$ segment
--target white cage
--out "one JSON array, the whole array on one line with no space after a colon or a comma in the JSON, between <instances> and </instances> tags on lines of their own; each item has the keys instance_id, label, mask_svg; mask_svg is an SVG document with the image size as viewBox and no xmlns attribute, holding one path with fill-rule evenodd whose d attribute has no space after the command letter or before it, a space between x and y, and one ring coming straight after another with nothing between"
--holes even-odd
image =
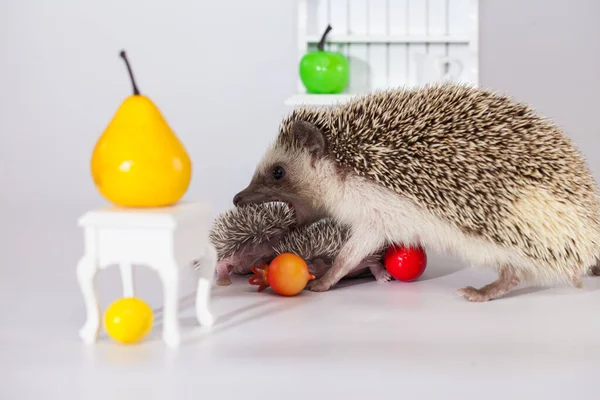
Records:
<instances>
[{"instance_id":1,"label":"white cage","mask_svg":"<svg viewBox=\"0 0 600 400\"><path fill-rule=\"evenodd\" d=\"M448 73L448 66L452 66L451 76L444 79L478 86L478 24L479 0L297 0L298 12L298 62L307 51L316 50L319 39L329 23L333 28L327 37L325 50L338 50L348 58L350 66L350 82L343 93L334 95L308 94L298 75L297 93L285 100L288 105L308 104L315 105L331 104L349 97L376 89L402 86L411 87L438 80L438 70L431 74L433 62L437 67L442 59Z\"/></svg>"}]
</instances>

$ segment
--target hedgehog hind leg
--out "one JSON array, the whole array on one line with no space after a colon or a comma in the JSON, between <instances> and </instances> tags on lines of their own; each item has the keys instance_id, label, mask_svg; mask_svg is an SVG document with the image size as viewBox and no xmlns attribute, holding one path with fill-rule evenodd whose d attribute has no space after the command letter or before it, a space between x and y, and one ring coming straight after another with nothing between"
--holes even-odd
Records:
<instances>
[{"instance_id":1,"label":"hedgehog hind leg","mask_svg":"<svg viewBox=\"0 0 600 400\"><path fill-rule=\"evenodd\" d=\"M499 269L499 278L495 281L478 289L469 286L458 290L456 293L462 296L466 299L472 302L482 302L496 299L503 296L515 287L519 285L520 279L512 268L504 266Z\"/></svg>"}]
</instances>

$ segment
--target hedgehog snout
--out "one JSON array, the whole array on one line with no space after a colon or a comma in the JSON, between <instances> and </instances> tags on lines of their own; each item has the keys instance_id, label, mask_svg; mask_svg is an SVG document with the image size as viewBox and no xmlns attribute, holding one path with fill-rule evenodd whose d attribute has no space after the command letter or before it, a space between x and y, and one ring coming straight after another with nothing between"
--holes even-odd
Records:
<instances>
[{"instance_id":1,"label":"hedgehog snout","mask_svg":"<svg viewBox=\"0 0 600 400\"><path fill-rule=\"evenodd\" d=\"M257 186L252 184L247 187L238 193L233 197L233 205L237 207L252 204L257 204L269 202L274 201L283 201L275 197L277 197L275 193L271 193L269 190L265 190L262 186Z\"/></svg>"},{"instance_id":2,"label":"hedgehog snout","mask_svg":"<svg viewBox=\"0 0 600 400\"><path fill-rule=\"evenodd\" d=\"M237 207L246 205L254 203L260 203L264 202L261 195L252 189L251 187L248 187L243 190L237 193L233 198L233 205Z\"/></svg>"},{"instance_id":3,"label":"hedgehog snout","mask_svg":"<svg viewBox=\"0 0 600 400\"><path fill-rule=\"evenodd\" d=\"M242 192L238 192L233 198L233 205L237 207L238 206L242 205L243 197L243 196Z\"/></svg>"}]
</instances>

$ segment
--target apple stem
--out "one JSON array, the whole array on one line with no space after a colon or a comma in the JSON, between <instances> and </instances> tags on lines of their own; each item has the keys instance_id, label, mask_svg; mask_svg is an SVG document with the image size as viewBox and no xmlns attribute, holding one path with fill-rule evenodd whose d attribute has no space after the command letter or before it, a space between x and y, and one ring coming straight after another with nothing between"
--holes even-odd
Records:
<instances>
[{"instance_id":1,"label":"apple stem","mask_svg":"<svg viewBox=\"0 0 600 400\"><path fill-rule=\"evenodd\" d=\"M333 28L329 25L328 25L319 42L317 46L319 51L323 51L324 49L325 40L327 35L332 29Z\"/></svg>"},{"instance_id":2,"label":"apple stem","mask_svg":"<svg viewBox=\"0 0 600 400\"><path fill-rule=\"evenodd\" d=\"M126 64L129 73L133 88L133 91L134 95L139 95L140 93L135 80L131 67L124 50L120 51L120 55L124 60Z\"/></svg>"}]
</instances>

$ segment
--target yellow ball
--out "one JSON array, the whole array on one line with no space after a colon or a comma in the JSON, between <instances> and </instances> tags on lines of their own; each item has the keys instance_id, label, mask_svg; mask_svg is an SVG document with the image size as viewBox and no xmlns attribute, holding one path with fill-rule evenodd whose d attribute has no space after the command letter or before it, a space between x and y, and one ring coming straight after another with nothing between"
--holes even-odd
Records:
<instances>
[{"instance_id":1,"label":"yellow ball","mask_svg":"<svg viewBox=\"0 0 600 400\"><path fill-rule=\"evenodd\" d=\"M151 330L153 323L153 314L151 309L147 303L135 297L130 297L117 300L110 305L107 309L104 316L104 322L106 333L116 341L125 344L129 344L137 342L144 338Z\"/></svg>"}]
</instances>

